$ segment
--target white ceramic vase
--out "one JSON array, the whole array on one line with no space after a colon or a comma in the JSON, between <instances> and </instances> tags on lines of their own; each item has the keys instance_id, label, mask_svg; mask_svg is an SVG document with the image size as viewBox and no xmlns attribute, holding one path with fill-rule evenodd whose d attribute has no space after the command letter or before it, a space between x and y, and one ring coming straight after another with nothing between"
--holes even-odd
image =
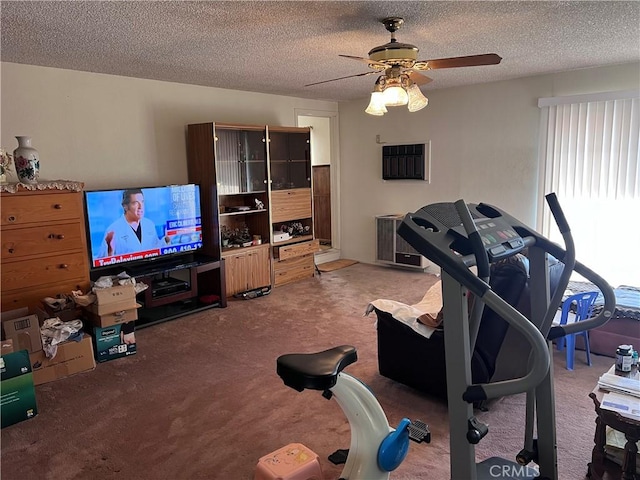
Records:
<instances>
[{"instance_id":1,"label":"white ceramic vase","mask_svg":"<svg viewBox=\"0 0 640 480\"><path fill-rule=\"evenodd\" d=\"M18 180L24 184L35 184L38 182L39 172L39 155L37 150L31 146L31 137L27 136L16 136L18 143L18 147L13 151L14 163Z\"/></svg>"}]
</instances>

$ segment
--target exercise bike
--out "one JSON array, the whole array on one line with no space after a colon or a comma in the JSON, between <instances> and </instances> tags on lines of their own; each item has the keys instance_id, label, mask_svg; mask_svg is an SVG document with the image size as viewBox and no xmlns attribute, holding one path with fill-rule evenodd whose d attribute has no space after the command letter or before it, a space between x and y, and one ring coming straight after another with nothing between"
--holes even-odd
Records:
<instances>
[{"instance_id":1,"label":"exercise bike","mask_svg":"<svg viewBox=\"0 0 640 480\"><path fill-rule=\"evenodd\" d=\"M390 472L394 470L402 463L408 452L410 441L430 443L430 434L427 424L418 420L412 421L404 417L395 429L390 426L383 410L373 393L363 382L343 371L349 365L357 361L357 352L355 346L343 345L315 353L286 354L277 358L277 372L286 385L300 392L306 389L319 390L326 399L334 398L342 409L349 422L351 431L351 440L344 467L340 478L346 480L388 480Z\"/></svg>"}]
</instances>

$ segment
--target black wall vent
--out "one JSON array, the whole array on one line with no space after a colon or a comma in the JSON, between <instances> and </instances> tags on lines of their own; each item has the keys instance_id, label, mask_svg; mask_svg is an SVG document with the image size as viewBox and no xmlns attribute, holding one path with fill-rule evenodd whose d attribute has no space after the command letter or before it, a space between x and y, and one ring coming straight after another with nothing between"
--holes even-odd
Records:
<instances>
[{"instance_id":1,"label":"black wall vent","mask_svg":"<svg viewBox=\"0 0 640 480\"><path fill-rule=\"evenodd\" d=\"M406 144L402 145L387 145L382 147L382 176L384 180L426 180L425 157L425 144Z\"/></svg>"}]
</instances>

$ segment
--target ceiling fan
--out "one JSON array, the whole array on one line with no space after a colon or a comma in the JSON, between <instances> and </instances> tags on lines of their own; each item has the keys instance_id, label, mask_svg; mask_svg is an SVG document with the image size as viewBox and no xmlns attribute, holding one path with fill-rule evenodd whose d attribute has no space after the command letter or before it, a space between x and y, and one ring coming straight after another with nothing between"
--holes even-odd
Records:
<instances>
[{"instance_id":1,"label":"ceiling fan","mask_svg":"<svg viewBox=\"0 0 640 480\"><path fill-rule=\"evenodd\" d=\"M389 17L381 20L385 27L391 34L391 39L389 43L375 47L368 52L369 58L347 55L339 55L343 57L366 63L372 70L367 72L313 83L304 86L307 87L350 78L377 74L381 74L378 78L373 90L370 104L365 111L374 115L384 115L387 106L408 105L409 110L413 112L424 108L428 102L418 87L433 80L419 72L421 71L450 68L491 65L499 64L502 58L496 53L427 60L417 60L419 49L415 45L398 42L395 37L395 32L404 24L404 19L400 17Z\"/></svg>"}]
</instances>

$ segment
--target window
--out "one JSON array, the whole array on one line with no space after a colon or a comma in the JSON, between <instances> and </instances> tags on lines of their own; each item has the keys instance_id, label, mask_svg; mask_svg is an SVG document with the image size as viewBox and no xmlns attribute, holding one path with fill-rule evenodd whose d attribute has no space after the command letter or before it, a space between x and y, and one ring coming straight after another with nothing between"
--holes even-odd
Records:
<instances>
[{"instance_id":1,"label":"window","mask_svg":"<svg viewBox=\"0 0 640 480\"><path fill-rule=\"evenodd\" d=\"M540 163L542 167L542 193L556 193L570 225L576 247L576 259L599 274L613 286L626 285L640 286L640 91L625 92L540 99L541 115ZM563 240L546 205L540 217L540 231L553 241L563 245Z\"/></svg>"}]
</instances>

